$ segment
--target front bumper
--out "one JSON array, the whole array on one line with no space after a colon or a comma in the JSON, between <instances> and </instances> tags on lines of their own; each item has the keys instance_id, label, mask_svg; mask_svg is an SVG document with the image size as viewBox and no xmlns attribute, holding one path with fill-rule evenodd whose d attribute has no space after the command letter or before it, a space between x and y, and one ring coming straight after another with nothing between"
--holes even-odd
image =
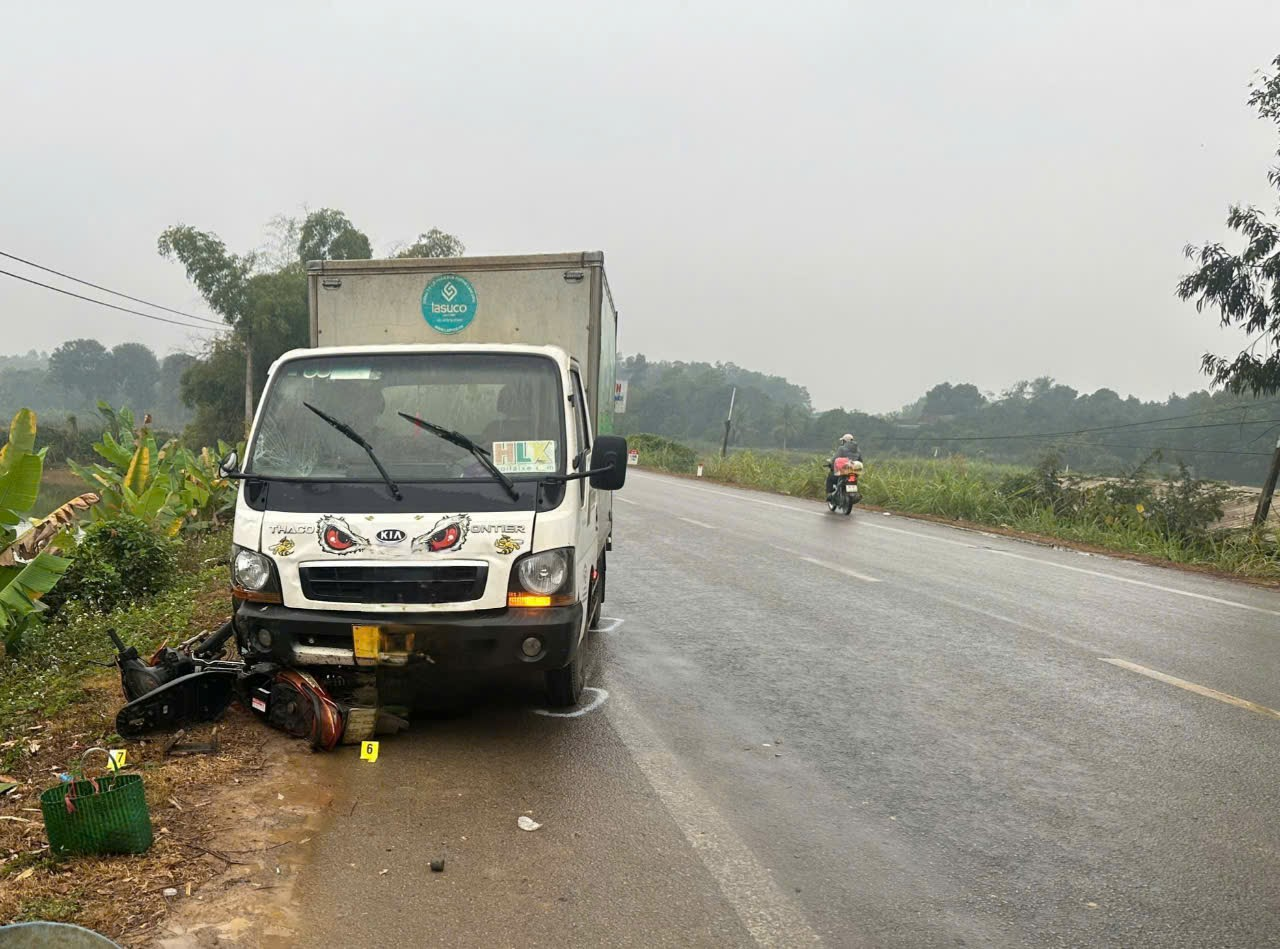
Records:
<instances>
[{"instance_id":1,"label":"front bumper","mask_svg":"<svg viewBox=\"0 0 1280 949\"><path fill-rule=\"evenodd\" d=\"M233 617L240 651L253 661L270 660L288 665L356 667L353 626L377 626L401 642L405 634L412 634L412 645L404 654L384 659L382 664L406 665L429 664L443 669L473 671L527 668L547 670L566 666L576 656L583 619L583 605L534 609L508 609L466 614L429 613L401 614L317 611L241 601ZM541 640L544 648L536 655L528 658L522 650L522 643L532 635ZM264 633L269 634L269 645L263 645Z\"/></svg>"}]
</instances>

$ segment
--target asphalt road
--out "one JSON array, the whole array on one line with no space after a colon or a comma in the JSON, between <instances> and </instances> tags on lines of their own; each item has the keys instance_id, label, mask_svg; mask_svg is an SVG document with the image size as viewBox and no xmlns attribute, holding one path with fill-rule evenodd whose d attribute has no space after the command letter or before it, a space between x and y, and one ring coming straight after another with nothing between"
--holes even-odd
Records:
<instances>
[{"instance_id":1,"label":"asphalt road","mask_svg":"<svg viewBox=\"0 0 1280 949\"><path fill-rule=\"evenodd\" d=\"M365 946L1280 946L1280 699L1280 592L856 510L848 520L807 502L634 473L618 501L606 616L620 620L594 638L593 706L575 718L536 715L533 693L490 688L462 715L416 723L413 732L383 742L377 763L332 755L323 772L342 798L295 891L309 942ZM543 824L533 833L516 828L522 814ZM428 861L442 855L446 872L431 874Z\"/></svg>"}]
</instances>

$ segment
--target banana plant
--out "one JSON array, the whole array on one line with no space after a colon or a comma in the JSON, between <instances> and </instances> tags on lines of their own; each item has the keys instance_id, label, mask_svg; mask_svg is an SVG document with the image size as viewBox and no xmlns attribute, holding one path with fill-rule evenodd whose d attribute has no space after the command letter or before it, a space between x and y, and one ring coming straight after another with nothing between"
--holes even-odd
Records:
<instances>
[{"instance_id":1,"label":"banana plant","mask_svg":"<svg viewBox=\"0 0 1280 949\"><path fill-rule=\"evenodd\" d=\"M175 440L160 447L148 428L133 431L134 417L126 408L117 412L103 401L98 407L108 426L94 449L108 464L81 465L73 461L67 462L73 471L96 489L101 496L101 503L94 508L94 519L124 514L138 517L170 537L181 529L184 517L181 495L182 477L169 457L178 450Z\"/></svg>"},{"instance_id":2,"label":"banana plant","mask_svg":"<svg viewBox=\"0 0 1280 949\"><path fill-rule=\"evenodd\" d=\"M170 537L183 530L196 531L220 524L234 506L234 484L218 476L217 461L232 447L220 441L216 458L206 447L197 455L174 439L160 446L146 426L136 430L134 416L127 408L117 411L103 401L98 406L107 428L93 450L107 463L85 466L70 462L71 469L101 494L101 503L95 508L94 517L103 518L123 513L136 516Z\"/></svg>"},{"instance_id":3,"label":"banana plant","mask_svg":"<svg viewBox=\"0 0 1280 949\"><path fill-rule=\"evenodd\" d=\"M68 530L77 515L97 502L97 495L86 494L65 504L52 514L35 522L28 521L27 517L37 501L46 449L35 450L36 414L24 408L15 415L10 425L8 442L0 451L0 653L15 649L23 636L45 608L40 598L51 591L70 564L68 559L53 554L48 548Z\"/></svg>"}]
</instances>

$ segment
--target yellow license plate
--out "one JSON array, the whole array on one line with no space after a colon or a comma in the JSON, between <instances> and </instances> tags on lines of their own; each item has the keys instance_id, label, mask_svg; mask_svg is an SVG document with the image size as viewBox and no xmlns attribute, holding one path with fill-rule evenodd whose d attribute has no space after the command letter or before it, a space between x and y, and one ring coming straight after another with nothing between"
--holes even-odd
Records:
<instances>
[{"instance_id":1,"label":"yellow license plate","mask_svg":"<svg viewBox=\"0 0 1280 949\"><path fill-rule=\"evenodd\" d=\"M358 660L363 660L377 661L381 645L381 628L377 626L353 625L354 656Z\"/></svg>"}]
</instances>

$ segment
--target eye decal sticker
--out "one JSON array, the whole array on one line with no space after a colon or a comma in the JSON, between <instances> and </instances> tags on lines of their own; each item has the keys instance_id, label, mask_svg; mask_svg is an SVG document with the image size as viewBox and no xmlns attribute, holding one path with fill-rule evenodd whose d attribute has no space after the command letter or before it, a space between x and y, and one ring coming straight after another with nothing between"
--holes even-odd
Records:
<instances>
[{"instance_id":1,"label":"eye decal sticker","mask_svg":"<svg viewBox=\"0 0 1280 949\"><path fill-rule=\"evenodd\" d=\"M459 549L463 546L470 528L470 519L468 515L460 514L443 518L434 525L427 533L414 537L411 543L411 551L416 552L436 553Z\"/></svg>"},{"instance_id":2,"label":"eye decal sticker","mask_svg":"<svg viewBox=\"0 0 1280 949\"><path fill-rule=\"evenodd\" d=\"M369 540L355 532L343 518L327 515L320 519L317 525L317 533L322 549L335 554L344 555L364 550L369 547Z\"/></svg>"}]
</instances>

